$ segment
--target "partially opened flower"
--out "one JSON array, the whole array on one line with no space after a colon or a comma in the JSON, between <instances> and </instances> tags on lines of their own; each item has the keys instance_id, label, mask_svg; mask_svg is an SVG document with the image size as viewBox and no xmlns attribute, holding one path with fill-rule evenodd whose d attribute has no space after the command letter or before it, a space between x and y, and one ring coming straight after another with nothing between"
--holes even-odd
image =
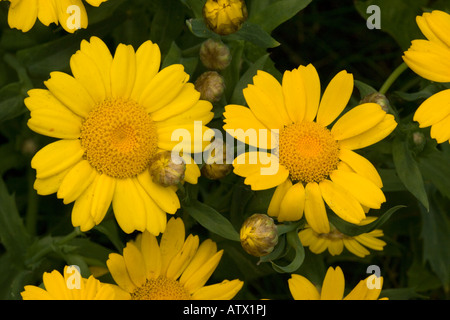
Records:
<instances>
[{"instance_id":1,"label":"partially opened flower","mask_svg":"<svg viewBox=\"0 0 450 320\"><path fill-rule=\"evenodd\" d=\"M378 300L380 295L383 283L383 277L377 277L373 274L365 279L360 281L354 289L352 289L344 298L345 284L345 280L344 275L340 267L333 268L329 266L323 282L319 289L311 282L303 276L293 273L288 281L289 288L292 295L295 300ZM379 300L385 300L388 298L382 298Z\"/></svg>"},{"instance_id":2,"label":"partially opened flower","mask_svg":"<svg viewBox=\"0 0 450 320\"><path fill-rule=\"evenodd\" d=\"M406 64L417 74L426 79L436 82L446 83L450 82L450 15L442 11L436 10L429 13L425 13L416 19L418 26L427 39L413 40L411 46L404 54L403 58ZM431 127L430 135L439 143L447 141L450 143L450 89L447 89L433 95L424 101L415 112L413 120L418 122L421 128Z\"/></svg>"},{"instance_id":3,"label":"partially opened flower","mask_svg":"<svg viewBox=\"0 0 450 320\"><path fill-rule=\"evenodd\" d=\"M40 195L56 194L67 204L73 202L72 223L83 231L88 230L102 221L111 203L118 223L123 230L128 233L147 230L156 235L164 230L167 222L166 213L173 214L181 206L174 187L161 185L154 181L148 169L159 152L171 151L181 143L185 147L184 151L191 147L198 150L206 146L201 137L195 138L194 131L204 132L213 116L211 102L199 100L200 94L194 88L182 65L171 65L159 71L161 55L157 45L149 41L142 44L136 52L130 45L119 44L113 57L107 46L99 38L93 37L89 41L82 41L80 50L71 57L70 64L73 76L60 72L52 72L49 80L44 83L48 89L34 89L29 91L24 103L32 113L28 125L34 132L60 139L46 146L36 153L30 165L36 169L35 188ZM182 153L186 165L184 181L195 184L200 174L198 166L188 154ZM172 140L172 133L178 129L189 135L181 142Z\"/></svg>"},{"instance_id":4,"label":"partially opened flower","mask_svg":"<svg viewBox=\"0 0 450 320\"><path fill-rule=\"evenodd\" d=\"M139 234L136 240L128 242L121 255L114 253L110 254L107 265L114 280L123 292L134 300L212 300L216 299L225 300L232 299L243 286L243 282L237 279L229 281L225 280L216 284L205 285L217 267L223 254L223 250L217 251L217 244L209 239L200 243L198 237L191 234L185 239L185 227L181 218L171 218L168 223L166 231L162 235L159 244L156 237L147 232Z\"/></svg>"},{"instance_id":5,"label":"partially opened flower","mask_svg":"<svg viewBox=\"0 0 450 320\"><path fill-rule=\"evenodd\" d=\"M307 225L306 227L299 232L299 237L303 246L308 247L314 254L319 254L327 250L332 255L340 255L343 251L344 248L359 257L364 257L370 254L368 248L379 251L383 250L386 243L382 240L378 238L383 236L383 231L379 229L372 230L372 231L355 236L349 236L342 233L333 226L330 227L330 233L317 233ZM364 225L372 222L377 219L374 217L368 217L359 224Z\"/></svg>"},{"instance_id":6,"label":"partially opened flower","mask_svg":"<svg viewBox=\"0 0 450 320\"><path fill-rule=\"evenodd\" d=\"M44 288L32 285L28 285L23 288L25 289L21 294L23 300L110 300L123 299L122 293L116 289L114 285L103 283L91 276L88 279L82 278L78 270L72 267L65 266L63 276L59 271L55 270L49 273L45 272L43 275L43 284Z\"/></svg>"},{"instance_id":7,"label":"partially opened flower","mask_svg":"<svg viewBox=\"0 0 450 320\"><path fill-rule=\"evenodd\" d=\"M88 18L84 4L81 0L0 0L1 1L9 1L10 5L8 15L8 23L11 28L15 28L25 32L29 31L35 24L37 18L43 24L48 26L52 23L60 25L68 32L72 33L78 29L87 28L88 22ZM86 0L86 2L92 6L98 7L102 3L109 0Z\"/></svg>"},{"instance_id":8,"label":"partially opened flower","mask_svg":"<svg viewBox=\"0 0 450 320\"><path fill-rule=\"evenodd\" d=\"M281 221L296 221L302 218L304 213L309 225L318 233L329 233L330 229L325 204L341 218L351 223L358 224L365 218L365 212L371 208L378 209L386 198L381 190L382 181L375 167L366 159L354 151L372 145L389 135L397 125L392 115L386 113L377 103L367 103L356 106L337 119L347 105L353 90L353 77L345 71L338 73L330 82L321 98L320 80L316 70L311 64L284 73L281 85L272 75L259 70L253 79L254 83L242 91L249 107L237 105L229 105L225 107L224 129L237 139L259 149L241 154L234 160L234 172L245 178L244 182L254 190L262 190L276 187L267 213ZM264 149L270 149L270 155Z\"/></svg>"}]
</instances>

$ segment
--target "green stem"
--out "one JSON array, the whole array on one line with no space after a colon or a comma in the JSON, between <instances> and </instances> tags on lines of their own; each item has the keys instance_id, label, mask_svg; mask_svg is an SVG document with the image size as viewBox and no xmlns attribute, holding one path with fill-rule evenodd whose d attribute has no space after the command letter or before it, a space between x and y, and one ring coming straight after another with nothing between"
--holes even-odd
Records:
<instances>
[{"instance_id":1,"label":"green stem","mask_svg":"<svg viewBox=\"0 0 450 320\"><path fill-rule=\"evenodd\" d=\"M388 91L391 86L402 73L407 69L408 69L408 66L404 62L396 68L387 79L380 89L379 92L379 93L384 94Z\"/></svg>"}]
</instances>

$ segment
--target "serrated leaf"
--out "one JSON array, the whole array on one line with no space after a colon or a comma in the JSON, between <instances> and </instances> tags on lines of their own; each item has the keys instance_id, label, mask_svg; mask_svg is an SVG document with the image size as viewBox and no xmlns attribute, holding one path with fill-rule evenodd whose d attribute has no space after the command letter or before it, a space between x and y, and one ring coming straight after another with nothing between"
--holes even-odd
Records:
<instances>
[{"instance_id":1,"label":"serrated leaf","mask_svg":"<svg viewBox=\"0 0 450 320\"><path fill-rule=\"evenodd\" d=\"M240 241L239 234L230 222L222 215L217 211L211 207L204 204L196 200L194 200L187 205L182 208L201 225L208 230L227 239L235 241Z\"/></svg>"},{"instance_id":2,"label":"serrated leaf","mask_svg":"<svg viewBox=\"0 0 450 320\"><path fill-rule=\"evenodd\" d=\"M397 137L393 140L392 146L393 160L395 165L396 171L400 180L401 180L409 192L415 196L428 210L429 206L427 195L425 189L422 175L418 165L408 145L407 141L404 141Z\"/></svg>"}]
</instances>

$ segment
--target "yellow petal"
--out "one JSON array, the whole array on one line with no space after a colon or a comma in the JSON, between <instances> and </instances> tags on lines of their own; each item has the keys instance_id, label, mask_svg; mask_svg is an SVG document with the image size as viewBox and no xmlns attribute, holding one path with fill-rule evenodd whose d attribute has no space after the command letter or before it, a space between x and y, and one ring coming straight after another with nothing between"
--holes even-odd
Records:
<instances>
[{"instance_id":1,"label":"yellow petal","mask_svg":"<svg viewBox=\"0 0 450 320\"><path fill-rule=\"evenodd\" d=\"M438 143L442 143L448 140L450 141L450 113L449 115L440 121L431 126L430 136L435 139Z\"/></svg>"},{"instance_id":2,"label":"yellow petal","mask_svg":"<svg viewBox=\"0 0 450 320\"><path fill-rule=\"evenodd\" d=\"M356 136L346 139L339 141L340 147L346 149L353 150L363 148L369 146L378 142L385 138L397 127L397 123L394 118L394 116L390 114L386 114L383 120L374 127Z\"/></svg>"},{"instance_id":3,"label":"yellow petal","mask_svg":"<svg viewBox=\"0 0 450 320\"><path fill-rule=\"evenodd\" d=\"M286 71L283 75L282 83L282 87L285 105L290 118L292 122L297 123L302 122L305 115L306 109L306 102L307 94L305 91L305 86L301 75L299 69L295 69L291 71Z\"/></svg>"},{"instance_id":4,"label":"yellow petal","mask_svg":"<svg viewBox=\"0 0 450 320\"><path fill-rule=\"evenodd\" d=\"M357 224L361 222L361 220L365 218L365 214L359 202L352 196L347 193L345 189L333 182L329 180L324 180L319 183L320 190L324 200L330 208L332 210L340 217L344 220L352 223Z\"/></svg>"},{"instance_id":5,"label":"yellow petal","mask_svg":"<svg viewBox=\"0 0 450 320\"><path fill-rule=\"evenodd\" d=\"M262 70L258 70L256 76L253 77L253 81L254 85L260 89L264 94L267 98L269 103L274 107L275 107L278 113L281 118L282 123L289 124L291 121L286 109L285 106L283 91L282 87L278 81L270 74Z\"/></svg>"},{"instance_id":6,"label":"yellow petal","mask_svg":"<svg viewBox=\"0 0 450 320\"><path fill-rule=\"evenodd\" d=\"M341 113L344 109L348 103L352 94L354 85L353 79L353 75L348 73L345 71L341 71L332 79L325 90L320 103L317 116L317 122L322 124L323 126L327 126L333 122Z\"/></svg>"},{"instance_id":7,"label":"yellow petal","mask_svg":"<svg viewBox=\"0 0 450 320\"><path fill-rule=\"evenodd\" d=\"M27 124L29 128L37 133L55 138L64 139L76 139L80 137L81 123L81 119L68 110L67 111L63 111L47 109L39 109L32 112Z\"/></svg>"},{"instance_id":8,"label":"yellow petal","mask_svg":"<svg viewBox=\"0 0 450 320\"><path fill-rule=\"evenodd\" d=\"M297 183L290 187L287 191L281 202L280 207L280 211L278 217L278 221L282 222L283 221L297 221L301 219L303 215L303 212L305 204L305 190L302 183Z\"/></svg>"},{"instance_id":9,"label":"yellow petal","mask_svg":"<svg viewBox=\"0 0 450 320\"><path fill-rule=\"evenodd\" d=\"M345 286L345 281L343 273L340 267L336 267L336 270L330 267L327 272L322 286L321 293L321 300L342 300L344 292Z\"/></svg>"},{"instance_id":10,"label":"yellow petal","mask_svg":"<svg viewBox=\"0 0 450 320\"><path fill-rule=\"evenodd\" d=\"M188 281L193 277L195 277L197 270L207 263L207 261L211 259L217 252L217 244L210 239L207 239L201 243L195 255L192 259L190 263L184 271L179 280L180 283L184 285Z\"/></svg>"},{"instance_id":11,"label":"yellow petal","mask_svg":"<svg viewBox=\"0 0 450 320\"><path fill-rule=\"evenodd\" d=\"M132 92L131 97L134 101L139 101L145 87L153 78L158 72L160 67L161 61L161 53L158 45L148 40L140 46L136 52L136 78Z\"/></svg>"},{"instance_id":12,"label":"yellow petal","mask_svg":"<svg viewBox=\"0 0 450 320\"><path fill-rule=\"evenodd\" d=\"M355 107L343 115L333 126L331 132L336 140L340 140L352 137L362 133L373 127L383 120L386 113L378 104L372 103L366 103Z\"/></svg>"},{"instance_id":13,"label":"yellow petal","mask_svg":"<svg viewBox=\"0 0 450 320\"><path fill-rule=\"evenodd\" d=\"M50 72L50 79L44 82L46 86L54 96L73 112L85 119L94 106L95 102L82 84L73 77L67 74L60 72Z\"/></svg>"},{"instance_id":14,"label":"yellow petal","mask_svg":"<svg viewBox=\"0 0 450 320\"><path fill-rule=\"evenodd\" d=\"M201 266L200 266L184 284L184 286L189 293L193 293L201 287L207 282L219 263L223 254L223 250L221 250L216 253Z\"/></svg>"},{"instance_id":15,"label":"yellow petal","mask_svg":"<svg viewBox=\"0 0 450 320\"><path fill-rule=\"evenodd\" d=\"M434 10L430 13L426 12L422 16L426 23L428 28L421 29L425 36L430 36L429 40L439 41L448 47L450 47L450 37L447 30L450 30L450 15L443 11L438 10ZM419 27L424 24L419 23L420 17L416 18ZM426 31L431 31L432 35L428 32Z\"/></svg>"},{"instance_id":16,"label":"yellow petal","mask_svg":"<svg viewBox=\"0 0 450 320\"><path fill-rule=\"evenodd\" d=\"M320 294L316 288L309 280L302 276L297 274L292 274L288 282L289 289L292 295L295 300L320 300Z\"/></svg>"},{"instance_id":17,"label":"yellow petal","mask_svg":"<svg viewBox=\"0 0 450 320\"><path fill-rule=\"evenodd\" d=\"M70 291L67 286L63 276L57 271L55 270L49 273L44 271L43 277L43 281L45 288L51 295L57 299L66 300L71 300Z\"/></svg>"},{"instance_id":18,"label":"yellow petal","mask_svg":"<svg viewBox=\"0 0 450 320\"><path fill-rule=\"evenodd\" d=\"M171 102L176 97L182 89L184 85L189 79L189 75L184 72L184 67L178 64L174 64L163 69L157 74L156 74L143 90L139 103L144 106L148 113L152 113Z\"/></svg>"},{"instance_id":19,"label":"yellow petal","mask_svg":"<svg viewBox=\"0 0 450 320\"><path fill-rule=\"evenodd\" d=\"M304 83L306 95L306 106L304 118L303 117L304 121L308 121L312 122L316 117L319 106L321 93L321 88L320 79L316 69L312 64L306 66L299 66L298 70Z\"/></svg>"},{"instance_id":20,"label":"yellow petal","mask_svg":"<svg viewBox=\"0 0 450 320\"><path fill-rule=\"evenodd\" d=\"M272 131L266 127L263 123L256 118L254 114L249 108L237 105L228 105L225 107L224 118L224 127L225 131L236 139L251 146L271 149L276 146L276 141Z\"/></svg>"},{"instance_id":21,"label":"yellow petal","mask_svg":"<svg viewBox=\"0 0 450 320\"><path fill-rule=\"evenodd\" d=\"M359 257L363 258L364 257L370 254L370 252L355 240L351 238L347 239L343 239L344 246L352 253Z\"/></svg>"},{"instance_id":22,"label":"yellow petal","mask_svg":"<svg viewBox=\"0 0 450 320\"><path fill-rule=\"evenodd\" d=\"M166 274L168 266L175 255L180 251L184 244L185 238L185 228L184 224L182 220L178 218L172 218L168 221L166 230L163 234L161 238L160 245L161 255L162 261L161 272L164 276Z\"/></svg>"},{"instance_id":23,"label":"yellow petal","mask_svg":"<svg viewBox=\"0 0 450 320\"><path fill-rule=\"evenodd\" d=\"M250 109L258 120L262 123L267 127L271 129L281 129L290 122L286 123L283 118L280 114L279 110L272 104L269 97L262 89L255 85L248 85L248 88L243 89L243 93L246 101Z\"/></svg>"},{"instance_id":24,"label":"yellow petal","mask_svg":"<svg viewBox=\"0 0 450 320\"><path fill-rule=\"evenodd\" d=\"M44 25L48 26L52 23L58 24L58 19L57 15L56 6L53 5L53 0L38 0L38 18Z\"/></svg>"},{"instance_id":25,"label":"yellow petal","mask_svg":"<svg viewBox=\"0 0 450 320\"><path fill-rule=\"evenodd\" d=\"M450 82L450 63L447 58L450 54L450 48L444 46L436 42L419 39L420 40L413 40L410 48L405 53L404 51L403 59L410 69L422 77L429 80L439 82Z\"/></svg>"},{"instance_id":26,"label":"yellow petal","mask_svg":"<svg viewBox=\"0 0 450 320\"><path fill-rule=\"evenodd\" d=\"M64 178L59 189L57 193L57 197L64 200L64 204L67 204L76 200L83 192L92 182L98 174L95 169L91 166L87 160L81 160L70 170Z\"/></svg>"},{"instance_id":27,"label":"yellow petal","mask_svg":"<svg viewBox=\"0 0 450 320\"><path fill-rule=\"evenodd\" d=\"M97 37L94 36L90 38L90 42L83 40L80 45L80 50L90 58L97 67L97 68L100 73L106 96L111 96L111 85L110 81L111 73L111 66L113 58L109 49L103 41Z\"/></svg>"},{"instance_id":28,"label":"yellow petal","mask_svg":"<svg viewBox=\"0 0 450 320\"><path fill-rule=\"evenodd\" d=\"M84 153L83 149L81 147L79 139L75 140L60 140L49 144L37 152L31 161L31 167L36 169L36 178L43 179L57 174L63 171L81 161Z\"/></svg>"},{"instance_id":29,"label":"yellow petal","mask_svg":"<svg viewBox=\"0 0 450 320\"><path fill-rule=\"evenodd\" d=\"M330 175L331 180L339 185L345 189L361 204L367 207L374 209L379 209L386 199L381 189L376 186L373 182L366 178L356 173L348 172L347 171L335 170Z\"/></svg>"},{"instance_id":30,"label":"yellow petal","mask_svg":"<svg viewBox=\"0 0 450 320\"><path fill-rule=\"evenodd\" d=\"M161 267L161 255L159 245L155 236L150 233L146 231L142 234L141 246L141 250L144 261L146 273L146 278L151 279L155 279L160 275Z\"/></svg>"},{"instance_id":31,"label":"yellow petal","mask_svg":"<svg viewBox=\"0 0 450 320\"><path fill-rule=\"evenodd\" d=\"M8 15L8 23L11 28L16 28L22 31L22 32L26 32L30 30L34 25L37 17L38 11L38 6L37 1L17 1L11 4L9 8Z\"/></svg>"},{"instance_id":32,"label":"yellow petal","mask_svg":"<svg viewBox=\"0 0 450 320\"><path fill-rule=\"evenodd\" d=\"M383 184L381 178L378 173L375 167L367 159L356 153L350 150L341 147L339 157L342 161L348 165L357 173L365 177L373 182L378 188L382 188Z\"/></svg>"},{"instance_id":33,"label":"yellow petal","mask_svg":"<svg viewBox=\"0 0 450 320\"><path fill-rule=\"evenodd\" d=\"M199 240L198 236L189 235L186 239L184 244L181 250L174 256L167 269L166 274L167 277L173 279L177 279L183 272L189 264L196 253L199 245Z\"/></svg>"},{"instance_id":34,"label":"yellow petal","mask_svg":"<svg viewBox=\"0 0 450 320\"><path fill-rule=\"evenodd\" d=\"M77 199L74 204L71 217L72 223L74 227L80 227L81 232L85 232L91 229L95 224L93 219L90 213L92 206L94 185L92 184L87 187L87 188Z\"/></svg>"},{"instance_id":35,"label":"yellow petal","mask_svg":"<svg viewBox=\"0 0 450 320\"><path fill-rule=\"evenodd\" d=\"M180 208L180 202L178 197L175 191L169 187L164 187L160 185L153 182L148 170L136 177L143 188L147 193L157 204L162 210L168 213L173 214Z\"/></svg>"},{"instance_id":36,"label":"yellow petal","mask_svg":"<svg viewBox=\"0 0 450 320\"><path fill-rule=\"evenodd\" d=\"M36 179L34 183L34 188L40 196L41 195L49 195L57 192L63 180L66 175L71 169L72 167L67 168L69 169L64 170L59 173L49 177L42 179Z\"/></svg>"},{"instance_id":37,"label":"yellow petal","mask_svg":"<svg viewBox=\"0 0 450 320\"><path fill-rule=\"evenodd\" d=\"M225 280L216 284L205 286L194 292L194 293L191 297L192 300L229 300L233 299L243 286L244 282L237 279L229 281Z\"/></svg>"},{"instance_id":38,"label":"yellow petal","mask_svg":"<svg viewBox=\"0 0 450 320\"><path fill-rule=\"evenodd\" d=\"M106 89L102 79L101 73L94 61L87 54L80 50L70 57L70 66L73 74L75 78L80 82L90 95L96 103L102 102L106 96Z\"/></svg>"},{"instance_id":39,"label":"yellow petal","mask_svg":"<svg viewBox=\"0 0 450 320\"><path fill-rule=\"evenodd\" d=\"M129 275L126 266L124 259L121 255L115 253L111 253L106 263L109 270L115 282L119 286L127 292L132 293L136 288Z\"/></svg>"},{"instance_id":40,"label":"yellow petal","mask_svg":"<svg viewBox=\"0 0 450 320\"><path fill-rule=\"evenodd\" d=\"M419 122L421 128L430 126L437 123L442 120L446 117L450 115L450 88L439 92L433 95L424 101L415 112L413 120Z\"/></svg>"},{"instance_id":41,"label":"yellow petal","mask_svg":"<svg viewBox=\"0 0 450 320\"><path fill-rule=\"evenodd\" d=\"M118 223L122 230L127 233L130 233L136 230L144 231L146 226L146 208L144 207L144 203L137 189L141 187L131 178L126 179L116 179L116 186L112 203L115 216Z\"/></svg>"},{"instance_id":42,"label":"yellow petal","mask_svg":"<svg viewBox=\"0 0 450 320\"><path fill-rule=\"evenodd\" d=\"M144 259L141 252L138 249L132 242L128 242L126 246L123 250L123 259L129 276L131 280L136 287L141 287L145 283L146 279L146 274L144 264Z\"/></svg>"},{"instance_id":43,"label":"yellow petal","mask_svg":"<svg viewBox=\"0 0 450 320\"><path fill-rule=\"evenodd\" d=\"M116 179L104 174L99 174L101 175L97 175L93 192L93 199L91 209L91 214L93 218L95 223L98 224L102 221L108 210L112 202L113 197L115 191Z\"/></svg>"},{"instance_id":44,"label":"yellow petal","mask_svg":"<svg viewBox=\"0 0 450 320\"><path fill-rule=\"evenodd\" d=\"M87 28L88 23L88 19L86 10L81 0L57 0L59 1L54 1L59 21L64 30L70 33L75 32L79 28ZM69 10L67 9L74 5L79 11ZM75 12L80 13L77 17Z\"/></svg>"},{"instance_id":45,"label":"yellow petal","mask_svg":"<svg viewBox=\"0 0 450 320\"><path fill-rule=\"evenodd\" d=\"M117 48L112 62L111 69L111 89L113 97L120 97L126 99L130 97L133 89L136 78L136 57L135 52L132 46L130 45L119 44Z\"/></svg>"},{"instance_id":46,"label":"yellow petal","mask_svg":"<svg viewBox=\"0 0 450 320\"><path fill-rule=\"evenodd\" d=\"M322 198L321 190L318 184L314 182L306 184L305 191L305 206L304 211L306 220L313 230L319 233L330 233L330 228L329 221L328 219L324 202Z\"/></svg>"},{"instance_id":47,"label":"yellow petal","mask_svg":"<svg viewBox=\"0 0 450 320\"><path fill-rule=\"evenodd\" d=\"M283 199L286 194L287 191L291 188L292 184L291 180L290 179L286 179L283 183L276 187L275 191L271 199L267 212L268 215L274 217L278 217L278 216L280 212L280 206Z\"/></svg>"}]
</instances>

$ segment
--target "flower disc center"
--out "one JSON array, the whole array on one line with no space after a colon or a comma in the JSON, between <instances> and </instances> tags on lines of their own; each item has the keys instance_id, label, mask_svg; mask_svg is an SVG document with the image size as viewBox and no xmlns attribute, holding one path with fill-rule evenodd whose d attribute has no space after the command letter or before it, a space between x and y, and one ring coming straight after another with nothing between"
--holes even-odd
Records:
<instances>
[{"instance_id":1,"label":"flower disc center","mask_svg":"<svg viewBox=\"0 0 450 320\"><path fill-rule=\"evenodd\" d=\"M157 148L157 137L156 128L149 114L145 111L143 107L131 100L117 99L109 99L100 103L89 113L82 126L80 139L81 144L85 151L84 158L100 173L116 178L128 178L133 177L143 172L148 167L152 157L156 154Z\"/></svg>"},{"instance_id":2,"label":"flower disc center","mask_svg":"<svg viewBox=\"0 0 450 320\"><path fill-rule=\"evenodd\" d=\"M132 300L190 300L190 295L182 285L177 281L160 275L157 279L147 279L145 283L140 287L135 290L131 295Z\"/></svg>"}]
</instances>

